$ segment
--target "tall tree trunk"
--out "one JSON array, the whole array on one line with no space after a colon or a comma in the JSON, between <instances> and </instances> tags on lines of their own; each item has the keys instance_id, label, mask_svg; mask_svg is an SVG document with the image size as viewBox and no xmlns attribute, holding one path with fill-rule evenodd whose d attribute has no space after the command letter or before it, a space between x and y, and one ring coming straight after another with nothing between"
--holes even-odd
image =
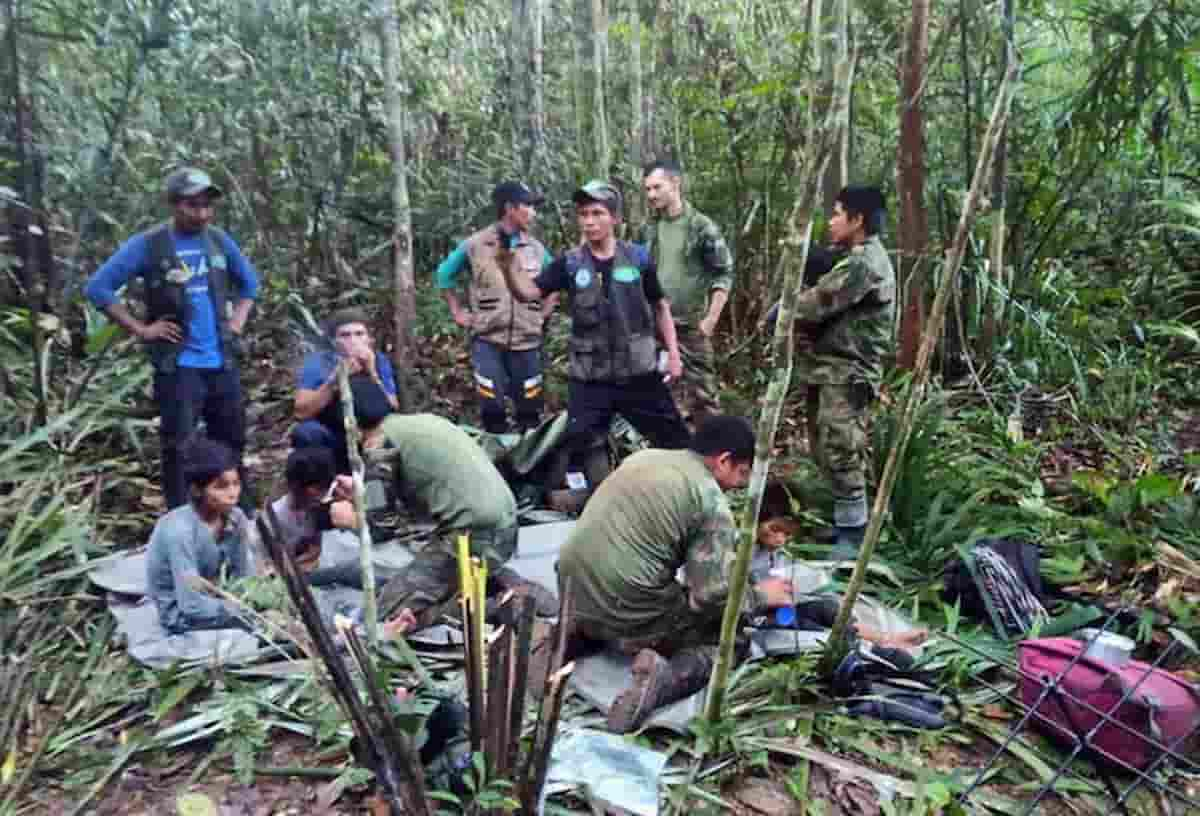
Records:
<instances>
[{"instance_id":1,"label":"tall tree trunk","mask_svg":"<svg viewBox=\"0 0 1200 816\"><path fill-rule=\"evenodd\" d=\"M522 157L522 172L527 172L532 138L529 118L528 65L529 51L527 43L530 39L527 23L526 0L512 0L509 29L507 61L508 65L507 76L500 78L501 87L508 85L502 97L507 99L510 117L511 143L518 156Z\"/></svg>"},{"instance_id":2,"label":"tall tree trunk","mask_svg":"<svg viewBox=\"0 0 1200 816\"><path fill-rule=\"evenodd\" d=\"M585 147L589 142L590 129L588 115L590 110L588 89L588 68L586 64L591 46L589 38L590 0L573 0L572 7L573 56L574 68L572 73L573 85L573 107L576 141L580 148L581 156L585 156L591 148Z\"/></svg>"},{"instance_id":3,"label":"tall tree trunk","mask_svg":"<svg viewBox=\"0 0 1200 816\"><path fill-rule=\"evenodd\" d=\"M992 207L993 219L990 249L989 271L990 284L985 290L982 308L983 318L979 350L984 360L990 359L999 330L999 311L996 301L1005 281L1005 263L1008 129L1006 124L999 137L993 167L992 190ZM1006 74L1013 61L1013 43L1014 5L1013 0L1004 0L1002 27L1003 35L1002 52L1002 64Z\"/></svg>"},{"instance_id":4,"label":"tall tree trunk","mask_svg":"<svg viewBox=\"0 0 1200 816\"><path fill-rule=\"evenodd\" d=\"M848 636L852 610L865 580L867 569L875 550L894 488L900 462L904 455L917 412L924 400L933 350L942 331L947 304L966 251L969 235L984 188L988 181L991 163L1000 134L1004 127L1015 91L1017 66L1014 62L1001 83L968 192L962 207L953 245L945 264L945 269L934 300L922 339L911 381L900 416L896 436L886 461L862 546L828 640L819 670L823 677L831 677L848 649Z\"/></svg>"},{"instance_id":5,"label":"tall tree trunk","mask_svg":"<svg viewBox=\"0 0 1200 816\"><path fill-rule=\"evenodd\" d=\"M42 324L46 287L45 277L50 271L41 263L50 254L41 247L48 247L49 234L45 220L36 165L38 161L33 110L33 96L24 92L20 48L20 24L22 12L19 0L8 0L5 7L7 44L10 67L10 88L13 118L13 148L24 206L12 207L11 236L22 265L20 277L24 289L30 324L35 403L33 422L36 427L44 426L48 417L48 354L44 354L47 342Z\"/></svg>"},{"instance_id":6,"label":"tall tree trunk","mask_svg":"<svg viewBox=\"0 0 1200 816\"><path fill-rule=\"evenodd\" d=\"M925 260L928 242L928 221L924 203L925 163L925 141L922 100L928 49L928 28L929 0L913 0L903 68L900 120L900 141L898 151L900 214L899 246L900 250L900 279L907 294L901 321L901 331L897 362L900 367L910 369L914 366L924 323L926 287Z\"/></svg>"},{"instance_id":7,"label":"tall tree trunk","mask_svg":"<svg viewBox=\"0 0 1200 816\"><path fill-rule=\"evenodd\" d=\"M740 613L748 578L750 560L755 546L757 522L761 510L774 441L791 379L794 357L794 313L803 285L803 270L806 263L813 224L814 209L818 206L825 167L837 142L839 133L848 125L850 89L854 70L855 54L850 51L843 9L849 0L834 0L833 19L839 23L831 37L837 54L833 95L821 94L819 49L813 48L812 75L815 79L808 89L810 115L807 130L805 165L799 174L800 186L782 253L787 260L781 303L773 340L774 368L757 422L755 459L749 489L751 511L740 534L737 556L730 580L730 591L724 612L719 650L706 700L705 717L712 722L720 718L739 625ZM810 26L810 42L816 44L822 37L820 0L814 0Z\"/></svg>"},{"instance_id":8,"label":"tall tree trunk","mask_svg":"<svg viewBox=\"0 0 1200 816\"><path fill-rule=\"evenodd\" d=\"M544 0L526 0L530 34L530 76L529 80L530 100L530 128L532 143L528 170L535 172L543 172L547 151L546 134L546 117L544 83L544 25L545 21Z\"/></svg>"},{"instance_id":9,"label":"tall tree trunk","mask_svg":"<svg viewBox=\"0 0 1200 816\"><path fill-rule=\"evenodd\" d=\"M823 204L825 213L830 213L838 193L847 185L849 178L849 140L850 128L849 124L839 135L833 153L825 169L823 185ZM823 79L823 94L831 95L833 91L837 66L835 62L836 54L832 49L824 48L821 52L821 71ZM844 17L834 21L834 29L839 30L845 28L848 32L848 7L843 3L840 11L834 11Z\"/></svg>"},{"instance_id":10,"label":"tall tree trunk","mask_svg":"<svg viewBox=\"0 0 1200 816\"><path fill-rule=\"evenodd\" d=\"M641 181L641 169L645 162L643 138L644 130L644 112L642 62L642 36L640 0L627 0L627 19L630 35L631 104L633 121L629 139L630 147L629 159L632 166L631 180L635 186ZM641 221L641 209L642 197L632 191L626 196L629 209L628 220L635 225Z\"/></svg>"},{"instance_id":11,"label":"tall tree trunk","mask_svg":"<svg viewBox=\"0 0 1200 816\"><path fill-rule=\"evenodd\" d=\"M392 204L393 208L393 281L395 346L393 353L397 378L403 381L398 391L402 410L411 409L412 401L411 379L406 376L413 351L412 329L416 314L412 248L412 229L410 203L407 182L407 161L405 139L405 107L400 85L400 56L399 35L394 0L377 0L377 12L381 43L385 100L393 170Z\"/></svg>"},{"instance_id":12,"label":"tall tree trunk","mask_svg":"<svg viewBox=\"0 0 1200 816\"><path fill-rule=\"evenodd\" d=\"M595 172L598 177L606 179L610 176L611 160L607 129L606 99L606 83L605 78L608 60L608 14L605 0L591 0L592 74L593 79L592 98L592 122L595 151Z\"/></svg>"}]
</instances>

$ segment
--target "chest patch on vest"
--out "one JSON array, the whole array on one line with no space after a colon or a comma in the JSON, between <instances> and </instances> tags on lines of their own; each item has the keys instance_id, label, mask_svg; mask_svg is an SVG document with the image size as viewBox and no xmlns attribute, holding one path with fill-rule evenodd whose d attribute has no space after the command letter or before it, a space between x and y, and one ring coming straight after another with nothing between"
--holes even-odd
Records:
<instances>
[{"instance_id":1,"label":"chest patch on vest","mask_svg":"<svg viewBox=\"0 0 1200 816\"><path fill-rule=\"evenodd\" d=\"M586 267L578 269L575 273L574 281L577 289L584 289L591 285L592 277L592 273L590 269Z\"/></svg>"},{"instance_id":2,"label":"chest patch on vest","mask_svg":"<svg viewBox=\"0 0 1200 816\"><path fill-rule=\"evenodd\" d=\"M623 266L615 269L613 273L613 279L618 282L625 283L632 283L637 281L641 278L640 270L634 267L627 266Z\"/></svg>"}]
</instances>

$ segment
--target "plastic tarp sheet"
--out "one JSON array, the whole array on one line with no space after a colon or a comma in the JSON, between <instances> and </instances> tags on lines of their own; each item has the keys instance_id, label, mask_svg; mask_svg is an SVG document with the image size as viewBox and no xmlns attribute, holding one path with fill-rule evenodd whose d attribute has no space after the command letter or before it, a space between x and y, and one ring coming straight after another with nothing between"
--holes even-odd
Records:
<instances>
[{"instance_id":1,"label":"plastic tarp sheet","mask_svg":"<svg viewBox=\"0 0 1200 816\"><path fill-rule=\"evenodd\" d=\"M657 816L660 778L667 759L665 754L636 745L622 736L596 730L580 729L558 737L555 742L547 775L546 791L550 793L580 789L594 806L636 816Z\"/></svg>"}]
</instances>

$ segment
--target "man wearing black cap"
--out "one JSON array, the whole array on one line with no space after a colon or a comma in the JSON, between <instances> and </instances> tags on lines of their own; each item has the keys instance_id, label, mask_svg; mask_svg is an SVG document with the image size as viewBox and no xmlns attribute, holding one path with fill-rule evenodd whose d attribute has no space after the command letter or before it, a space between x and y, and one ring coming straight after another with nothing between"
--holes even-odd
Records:
<instances>
[{"instance_id":1,"label":"man wearing black cap","mask_svg":"<svg viewBox=\"0 0 1200 816\"><path fill-rule=\"evenodd\" d=\"M467 238L439 266L434 277L456 323L472 332L471 355L484 430L499 434L507 430L506 397L513 401L516 430L525 430L538 425L543 404L543 381L541 351L543 322L556 303L553 297L529 303L514 302L504 281L509 270L531 281L551 259L543 245L528 233L542 197L520 182L510 181L499 184L492 193L499 221ZM464 308L456 292L464 266L470 268L467 283L469 308Z\"/></svg>"},{"instance_id":2,"label":"man wearing black cap","mask_svg":"<svg viewBox=\"0 0 1200 816\"><path fill-rule=\"evenodd\" d=\"M886 213L883 195L877 187L848 186L838 194L829 224L829 239L847 253L800 296L795 322L798 347L792 380L806 388L809 443L814 459L830 479L834 496L835 558L853 558L861 544L868 519L866 496L867 410L877 394L882 375L883 358L894 349L895 273L879 235Z\"/></svg>"},{"instance_id":3,"label":"man wearing black cap","mask_svg":"<svg viewBox=\"0 0 1200 816\"><path fill-rule=\"evenodd\" d=\"M223 193L203 170L185 167L169 174L164 187L172 213L171 220L132 237L89 278L84 294L113 320L146 343L155 371L154 392L161 416L160 433L163 489L168 507L175 508L188 500L180 451L203 416L209 437L227 445L240 459L244 443L244 414L236 354L258 287L257 273L230 236L211 225L215 202ZM145 281L145 317L139 320L118 298L117 291L135 276ZM244 507L252 506L252 492L246 488L242 493Z\"/></svg>"},{"instance_id":4,"label":"man wearing black cap","mask_svg":"<svg viewBox=\"0 0 1200 816\"><path fill-rule=\"evenodd\" d=\"M592 453L602 447L614 414L620 413L659 448L684 448L691 439L666 384L683 372L670 305L658 280L656 266L644 247L615 239L615 226L621 221L621 194L605 181L590 181L573 194L583 244L559 257L532 281L508 272L507 282L517 300L529 302L563 290L569 292L572 333L570 338L568 420L565 444L573 456L584 459L588 484L576 503L562 503L575 510L608 472L607 457ZM668 353L668 371L665 378L657 371L656 329Z\"/></svg>"}]
</instances>

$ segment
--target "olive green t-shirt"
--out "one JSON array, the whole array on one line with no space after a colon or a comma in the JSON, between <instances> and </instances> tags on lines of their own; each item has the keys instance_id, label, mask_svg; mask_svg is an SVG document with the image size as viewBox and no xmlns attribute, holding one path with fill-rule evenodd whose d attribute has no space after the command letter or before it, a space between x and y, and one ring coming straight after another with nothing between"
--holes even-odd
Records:
<instances>
[{"instance_id":1,"label":"olive green t-shirt","mask_svg":"<svg viewBox=\"0 0 1200 816\"><path fill-rule=\"evenodd\" d=\"M508 485L482 449L468 434L444 418L430 414L392 414L383 421L382 428L387 444L399 451L399 455L391 460L395 482L401 495L431 515L441 529L486 529L509 527L517 522L516 500Z\"/></svg>"},{"instance_id":2,"label":"olive green t-shirt","mask_svg":"<svg viewBox=\"0 0 1200 816\"><path fill-rule=\"evenodd\" d=\"M705 308L709 285L709 281L690 272L686 253L688 226L688 218L682 214L673 219L663 215L656 223L658 247L656 251L660 284L670 302L673 315L678 322L689 323Z\"/></svg>"},{"instance_id":3,"label":"olive green t-shirt","mask_svg":"<svg viewBox=\"0 0 1200 816\"><path fill-rule=\"evenodd\" d=\"M737 531L727 500L701 456L691 451L650 449L632 454L597 488L561 552L558 568L562 577L571 579L575 613L580 617L603 621L606 629L629 632L630 637L645 633L644 627L664 624L663 617L668 610L678 610L685 594L687 606L698 614L719 618L728 594L731 568L736 552ZM758 595L749 592L747 607L757 605ZM683 568L686 584L676 581L678 569Z\"/></svg>"}]
</instances>

